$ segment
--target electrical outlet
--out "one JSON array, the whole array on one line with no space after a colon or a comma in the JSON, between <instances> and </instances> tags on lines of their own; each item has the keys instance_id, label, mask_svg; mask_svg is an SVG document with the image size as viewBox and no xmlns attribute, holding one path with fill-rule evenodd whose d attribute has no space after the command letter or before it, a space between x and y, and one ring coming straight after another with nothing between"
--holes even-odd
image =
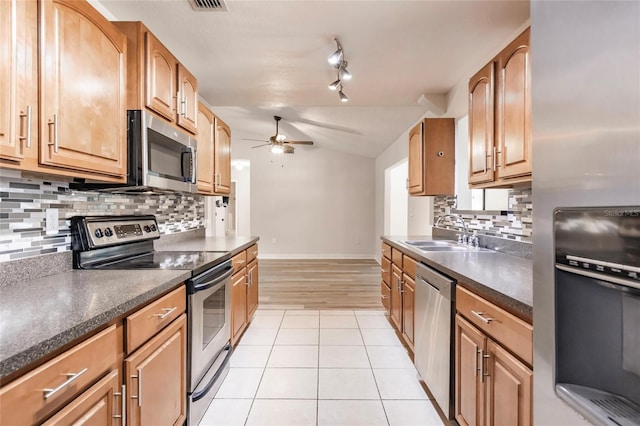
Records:
<instances>
[{"instance_id":1,"label":"electrical outlet","mask_svg":"<svg viewBox=\"0 0 640 426\"><path fill-rule=\"evenodd\" d=\"M45 214L45 227L46 235L53 235L58 234L59 228L59 222L58 209L46 209Z\"/></svg>"}]
</instances>

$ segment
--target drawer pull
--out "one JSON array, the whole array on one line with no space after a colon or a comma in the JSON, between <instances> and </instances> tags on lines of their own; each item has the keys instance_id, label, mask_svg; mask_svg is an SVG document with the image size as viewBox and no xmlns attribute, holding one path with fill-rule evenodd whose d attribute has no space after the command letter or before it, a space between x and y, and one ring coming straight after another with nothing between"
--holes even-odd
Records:
<instances>
[{"instance_id":1,"label":"drawer pull","mask_svg":"<svg viewBox=\"0 0 640 426\"><path fill-rule=\"evenodd\" d=\"M238 259L236 262L239 264L243 264L245 261L246 260Z\"/></svg>"},{"instance_id":2,"label":"drawer pull","mask_svg":"<svg viewBox=\"0 0 640 426\"><path fill-rule=\"evenodd\" d=\"M482 312L477 312L472 310L471 313L482 321L486 324L489 324L492 320L493 322L493 318L483 316L484 313Z\"/></svg>"},{"instance_id":3,"label":"drawer pull","mask_svg":"<svg viewBox=\"0 0 640 426\"><path fill-rule=\"evenodd\" d=\"M389 273L389 270L382 269L381 272L387 274L385 273Z\"/></svg>"},{"instance_id":4,"label":"drawer pull","mask_svg":"<svg viewBox=\"0 0 640 426\"><path fill-rule=\"evenodd\" d=\"M384 295L381 295L382 300L383 299L387 299L388 297Z\"/></svg>"},{"instance_id":5,"label":"drawer pull","mask_svg":"<svg viewBox=\"0 0 640 426\"><path fill-rule=\"evenodd\" d=\"M159 320L163 320L177 309L177 307L172 307L174 308L165 308L161 309L166 313L160 314L154 314L153 316L159 317L158 318Z\"/></svg>"},{"instance_id":6,"label":"drawer pull","mask_svg":"<svg viewBox=\"0 0 640 426\"><path fill-rule=\"evenodd\" d=\"M46 400L48 399L64 388L69 385L76 380L82 375L88 371L88 368L85 368L77 373L66 373L67 380L55 388L53 389L43 389L44 395L44 399Z\"/></svg>"},{"instance_id":7,"label":"drawer pull","mask_svg":"<svg viewBox=\"0 0 640 426\"><path fill-rule=\"evenodd\" d=\"M258 254L258 251L257 250L252 252L252 256L254 256Z\"/></svg>"}]
</instances>

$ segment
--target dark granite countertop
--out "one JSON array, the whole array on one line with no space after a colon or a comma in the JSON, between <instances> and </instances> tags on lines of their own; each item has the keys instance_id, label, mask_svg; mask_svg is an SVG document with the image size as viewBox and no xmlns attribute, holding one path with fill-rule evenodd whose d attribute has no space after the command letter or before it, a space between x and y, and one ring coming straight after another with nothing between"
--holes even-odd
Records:
<instances>
[{"instance_id":1,"label":"dark granite countertop","mask_svg":"<svg viewBox=\"0 0 640 426\"><path fill-rule=\"evenodd\" d=\"M29 365L80 337L100 328L125 313L176 287L192 275L189 271L165 270L147 270L143 275L138 271L100 270L76 270L7 285L0 288L0 379Z\"/></svg>"},{"instance_id":2,"label":"dark granite countertop","mask_svg":"<svg viewBox=\"0 0 640 426\"><path fill-rule=\"evenodd\" d=\"M437 239L430 236L383 236L382 240L394 247L399 249L417 260L426 264L455 279L458 283L511 313L531 323L533 315L533 297L532 264L531 260L497 252L492 253L471 251L467 252L424 252L402 242L413 240L428 240Z\"/></svg>"},{"instance_id":3,"label":"dark granite countertop","mask_svg":"<svg viewBox=\"0 0 640 426\"><path fill-rule=\"evenodd\" d=\"M155 249L159 251L166 251L170 250L181 251L198 251L221 252L231 252L232 256L256 243L260 237L203 237L185 240L177 242L166 243L161 239L155 242Z\"/></svg>"}]
</instances>

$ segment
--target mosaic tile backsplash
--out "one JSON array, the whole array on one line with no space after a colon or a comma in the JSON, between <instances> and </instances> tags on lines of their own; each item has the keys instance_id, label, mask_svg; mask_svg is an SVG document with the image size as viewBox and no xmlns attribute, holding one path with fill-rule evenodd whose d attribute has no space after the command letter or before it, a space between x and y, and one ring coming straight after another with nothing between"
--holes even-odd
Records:
<instances>
[{"instance_id":1,"label":"mosaic tile backsplash","mask_svg":"<svg viewBox=\"0 0 640 426\"><path fill-rule=\"evenodd\" d=\"M205 227L204 197L191 194L162 194L128 195L77 191L69 189L69 182L60 181L58 176L49 180L40 176L31 175L17 171L2 169L0 173L0 262L37 256L50 253L69 251L71 242L69 218L75 215L135 215L156 214L161 235L171 234ZM47 235L45 229L45 209L58 209L59 229L55 235Z\"/></svg>"},{"instance_id":2,"label":"mosaic tile backsplash","mask_svg":"<svg viewBox=\"0 0 640 426\"><path fill-rule=\"evenodd\" d=\"M508 212L504 215L493 215L485 214L481 211L470 213L466 212L461 214L470 230L475 230L480 234L531 243L533 230L532 203L532 192L530 188L509 189L508 204ZM434 218L451 213L454 208L456 200L454 196L439 196L434 198ZM449 229L461 230L462 226L455 221L448 218L441 222L440 226Z\"/></svg>"}]
</instances>

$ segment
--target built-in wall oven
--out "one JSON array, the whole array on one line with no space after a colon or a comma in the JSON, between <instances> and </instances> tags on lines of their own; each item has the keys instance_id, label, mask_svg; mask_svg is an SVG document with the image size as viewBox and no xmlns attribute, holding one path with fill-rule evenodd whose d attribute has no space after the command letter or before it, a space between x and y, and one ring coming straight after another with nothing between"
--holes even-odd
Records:
<instances>
[{"instance_id":1,"label":"built-in wall oven","mask_svg":"<svg viewBox=\"0 0 640 426\"><path fill-rule=\"evenodd\" d=\"M230 331L230 300L232 265L229 252L179 251L154 251L153 240L159 238L160 232L155 216L116 216L100 217L79 216L71 218L73 258L74 269L163 269L186 270L191 271L191 278L187 280L187 335L188 339L186 374L186 381L188 405L188 425L197 425L228 371L228 361L232 351L229 345Z\"/></svg>"},{"instance_id":2,"label":"built-in wall oven","mask_svg":"<svg viewBox=\"0 0 640 426\"><path fill-rule=\"evenodd\" d=\"M632 207L588 208L559 208L554 213L555 271L556 363L555 387L557 395L593 423L605 425L640 425L640 206Z\"/></svg>"}]
</instances>

